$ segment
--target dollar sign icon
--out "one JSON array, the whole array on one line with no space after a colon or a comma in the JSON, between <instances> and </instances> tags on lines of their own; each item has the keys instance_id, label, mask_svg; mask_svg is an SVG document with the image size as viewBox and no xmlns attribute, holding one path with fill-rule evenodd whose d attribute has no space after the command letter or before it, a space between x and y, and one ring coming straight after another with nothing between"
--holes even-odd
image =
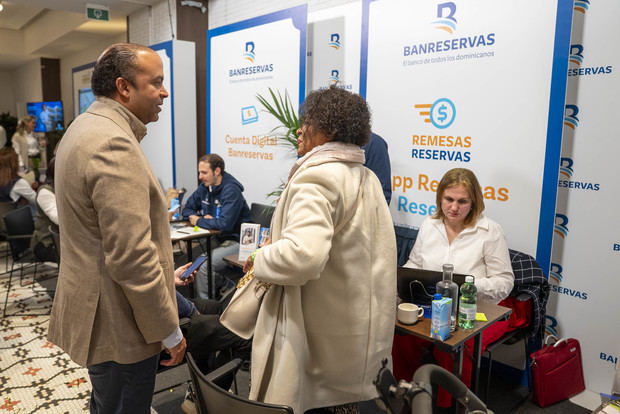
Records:
<instances>
[{"instance_id":1,"label":"dollar sign icon","mask_svg":"<svg viewBox=\"0 0 620 414\"><path fill-rule=\"evenodd\" d=\"M439 116L437 117L438 121L442 122L442 123L447 119L446 106L442 104L439 108L437 112L439 113Z\"/></svg>"},{"instance_id":2,"label":"dollar sign icon","mask_svg":"<svg viewBox=\"0 0 620 414\"><path fill-rule=\"evenodd\" d=\"M431 107L430 114L430 120L434 127L441 129L444 129L450 126L453 122L455 118L456 114L456 109L454 103L450 99L446 98L440 98L433 103Z\"/></svg>"}]
</instances>

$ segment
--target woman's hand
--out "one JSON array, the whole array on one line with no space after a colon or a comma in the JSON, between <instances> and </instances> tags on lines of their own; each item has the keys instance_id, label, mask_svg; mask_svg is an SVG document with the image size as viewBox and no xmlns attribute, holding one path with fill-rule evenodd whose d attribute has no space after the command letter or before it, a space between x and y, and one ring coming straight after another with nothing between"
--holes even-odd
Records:
<instances>
[{"instance_id":1,"label":"woman's hand","mask_svg":"<svg viewBox=\"0 0 620 414\"><path fill-rule=\"evenodd\" d=\"M196 274L197 274L197 270L193 272L185 279L181 279L181 275L191 266L192 262L190 262L176 269L174 273L175 285L176 286L185 286L193 282Z\"/></svg>"},{"instance_id":2,"label":"woman's hand","mask_svg":"<svg viewBox=\"0 0 620 414\"><path fill-rule=\"evenodd\" d=\"M246 261L243 267L243 272L247 273L252 267L254 262L251 254L246 260Z\"/></svg>"}]
</instances>

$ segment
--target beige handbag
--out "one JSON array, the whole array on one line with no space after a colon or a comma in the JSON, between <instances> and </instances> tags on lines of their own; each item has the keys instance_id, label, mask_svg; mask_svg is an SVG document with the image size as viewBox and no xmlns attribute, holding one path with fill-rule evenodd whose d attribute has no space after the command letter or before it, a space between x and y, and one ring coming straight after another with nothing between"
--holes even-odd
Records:
<instances>
[{"instance_id":1,"label":"beige handbag","mask_svg":"<svg viewBox=\"0 0 620 414\"><path fill-rule=\"evenodd\" d=\"M232 332L244 339L250 339L253 335L263 297L267 290L271 287L271 283L259 281L254 277L254 266L238 281L236 292L221 315L219 319L223 326L224 326ZM338 233L351 219L357 210L360 204L364 187L368 173L365 168L361 181L355 206L348 213L341 223L334 229L334 233Z\"/></svg>"},{"instance_id":2,"label":"beige handbag","mask_svg":"<svg viewBox=\"0 0 620 414\"><path fill-rule=\"evenodd\" d=\"M244 339L250 339L253 335L263 297L266 292L271 286L271 284L257 280L254 276L254 266L238 281L236 292L221 315L219 319L223 326L224 326L232 332Z\"/></svg>"}]
</instances>

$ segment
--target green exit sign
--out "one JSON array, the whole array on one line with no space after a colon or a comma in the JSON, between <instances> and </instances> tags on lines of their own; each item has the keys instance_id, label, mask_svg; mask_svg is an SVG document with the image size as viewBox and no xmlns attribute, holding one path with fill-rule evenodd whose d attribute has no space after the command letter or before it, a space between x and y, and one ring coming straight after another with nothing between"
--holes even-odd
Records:
<instances>
[{"instance_id":1,"label":"green exit sign","mask_svg":"<svg viewBox=\"0 0 620 414\"><path fill-rule=\"evenodd\" d=\"M86 4L86 14L88 19L98 20L105 21L109 21L109 9L107 6L92 4Z\"/></svg>"}]
</instances>

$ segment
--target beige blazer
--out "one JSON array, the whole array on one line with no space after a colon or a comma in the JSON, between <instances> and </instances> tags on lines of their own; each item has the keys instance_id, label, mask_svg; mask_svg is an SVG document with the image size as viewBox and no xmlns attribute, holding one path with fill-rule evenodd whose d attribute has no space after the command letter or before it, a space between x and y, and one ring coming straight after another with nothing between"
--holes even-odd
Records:
<instances>
[{"instance_id":1,"label":"beige blazer","mask_svg":"<svg viewBox=\"0 0 620 414\"><path fill-rule=\"evenodd\" d=\"M127 364L141 361L161 351L161 341L174 332L178 325L173 269L173 257L164 194L139 144L146 133L146 127L123 106L108 98L97 98L90 108L73 122L60 143L57 154L55 179L61 242L61 258L59 280L51 315L48 338L63 349L77 363L83 366L109 361Z\"/></svg>"}]
</instances>

